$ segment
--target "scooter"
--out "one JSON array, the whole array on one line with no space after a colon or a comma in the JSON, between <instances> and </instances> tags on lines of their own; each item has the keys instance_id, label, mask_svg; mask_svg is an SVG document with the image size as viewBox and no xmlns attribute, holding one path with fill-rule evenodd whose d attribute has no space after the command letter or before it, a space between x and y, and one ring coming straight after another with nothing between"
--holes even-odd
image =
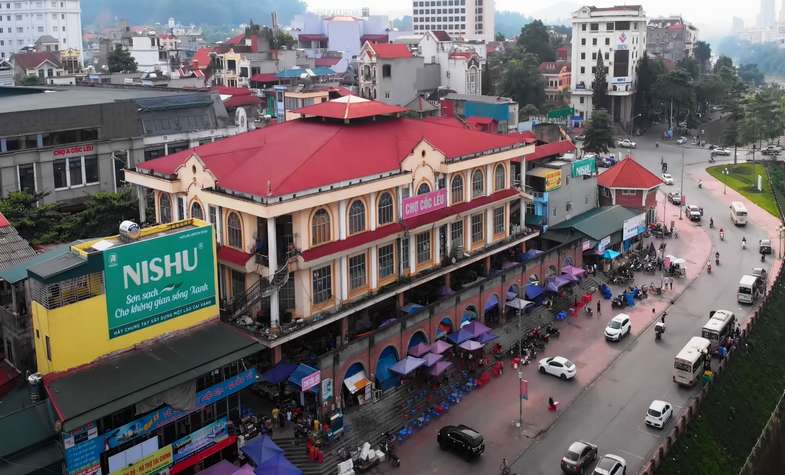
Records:
<instances>
[{"instance_id":1,"label":"scooter","mask_svg":"<svg viewBox=\"0 0 785 475\"><path fill-rule=\"evenodd\" d=\"M721 241L724 241L725 236L724 232L720 232L720 237Z\"/></svg>"},{"instance_id":2,"label":"scooter","mask_svg":"<svg viewBox=\"0 0 785 475\"><path fill-rule=\"evenodd\" d=\"M662 336L662 335L665 331L665 324L661 322L657 322L655 325L655 340L660 340Z\"/></svg>"},{"instance_id":3,"label":"scooter","mask_svg":"<svg viewBox=\"0 0 785 475\"><path fill-rule=\"evenodd\" d=\"M710 229L713 229L714 227L714 223L713 218L710 218L709 225Z\"/></svg>"},{"instance_id":4,"label":"scooter","mask_svg":"<svg viewBox=\"0 0 785 475\"><path fill-rule=\"evenodd\" d=\"M385 453L388 460L391 465L396 468L400 466L400 459L394 452L393 445L389 442L391 441L391 437L389 433L383 433L383 439L379 445L381 450Z\"/></svg>"},{"instance_id":5,"label":"scooter","mask_svg":"<svg viewBox=\"0 0 785 475\"><path fill-rule=\"evenodd\" d=\"M712 271L712 267L710 261L707 265L707 270L708 274L711 274Z\"/></svg>"}]
</instances>

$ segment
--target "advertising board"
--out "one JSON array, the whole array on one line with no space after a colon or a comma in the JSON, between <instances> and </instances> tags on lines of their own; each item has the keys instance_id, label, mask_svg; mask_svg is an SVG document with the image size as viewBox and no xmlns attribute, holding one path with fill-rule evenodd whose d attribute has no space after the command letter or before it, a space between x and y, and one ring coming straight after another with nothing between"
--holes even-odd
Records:
<instances>
[{"instance_id":1,"label":"advertising board","mask_svg":"<svg viewBox=\"0 0 785 475\"><path fill-rule=\"evenodd\" d=\"M228 421L227 417L223 417L177 440L172 444L173 462L175 464L193 454L224 440L228 437Z\"/></svg>"},{"instance_id":2,"label":"advertising board","mask_svg":"<svg viewBox=\"0 0 785 475\"><path fill-rule=\"evenodd\" d=\"M216 274L211 225L110 248L103 253L107 307L109 323L109 338L116 338L216 304L215 278Z\"/></svg>"},{"instance_id":3,"label":"advertising board","mask_svg":"<svg viewBox=\"0 0 785 475\"><path fill-rule=\"evenodd\" d=\"M645 232L646 226L646 214L642 212L642 214L629 218L623 222L623 240L627 240L636 236L641 233Z\"/></svg>"},{"instance_id":4,"label":"advertising board","mask_svg":"<svg viewBox=\"0 0 785 475\"><path fill-rule=\"evenodd\" d=\"M447 188L440 190L410 197L403 200L403 220L408 219L433 211L447 207Z\"/></svg>"}]
</instances>

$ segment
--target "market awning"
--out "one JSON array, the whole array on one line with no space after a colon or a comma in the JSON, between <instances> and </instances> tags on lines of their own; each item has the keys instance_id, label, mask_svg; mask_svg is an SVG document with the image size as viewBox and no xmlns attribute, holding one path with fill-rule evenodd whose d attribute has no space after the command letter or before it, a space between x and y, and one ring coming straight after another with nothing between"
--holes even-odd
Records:
<instances>
[{"instance_id":1,"label":"market awning","mask_svg":"<svg viewBox=\"0 0 785 475\"><path fill-rule=\"evenodd\" d=\"M274 384L279 384L287 380L290 376L297 368L297 364L285 362L280 362L279 364L262 374L261 380Z\"/></svg>"},{"instance_id":2,"label":"market awning","mask_svg":"<svg viewBox=\"0 0 785 475\"><path fill-rule=\"evenodd\" d=\"M300 388L302 383L303 378L308 376L319 371L319 370L304 364L299 364L296 368L290 375L287 380L290 383ZM318 389L318 385L314 387Z\"/></svg>"},{"instance_id":3,"label":"market awning","mask_svg":"<svg viewBox=\"0 0 785 475\"><path fill-rule=\"evenodd\" d=\"M508 301L506 305L511 308L518 310L523 310L529 305L535 302L533 302L519 298L515 298L509 301Z\"/></svg>"},{"instance_id":4,"label":"market awning","mask_svg":"<svg viewBox=\"0 0 785 475\"><path fill-rule=\"evenodd\" d=\"M90 422L125 408L233 362L261 351L263 347L254 338L222 322L217 321L196 327L149 344L100 361L89 366L61 375L45 377L45 385L51 401L63 425L63 430L69 431Z\"/></svg>"},{"instance_id":5,"label":"market awning","mask_svg":"<svg viewBox=\"0 0 785 475\"><path fill-rule=\"evenodd\" d=\"M344 379L344 384L352 395L359 391L363 389L371 382L368 380L364 370L361 370L353 375L348 377Z\"/></svg>"},{"instance_id":6,"label":"market awning","mask_svg":"<svg viewBox=\"0 0 785 475\"><path fill-rule=\"evenodd\" d=\"M404 376L409 374L421 366L425 364L425 359L409 356L406 357L391 367L390 370L391 371Z\"/></svg>"}]
</instances>

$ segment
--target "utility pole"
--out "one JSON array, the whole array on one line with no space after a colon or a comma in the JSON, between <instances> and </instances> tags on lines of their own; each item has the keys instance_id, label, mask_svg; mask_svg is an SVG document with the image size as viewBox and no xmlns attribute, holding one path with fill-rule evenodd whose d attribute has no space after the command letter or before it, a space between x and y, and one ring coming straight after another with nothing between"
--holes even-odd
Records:
<instances>
[{"instance_id":1,"label":"utility pole","mask_svg":"<svg viewBox=\"0 0 785 475\"><path fill-rule=\"evenodd\" d=\"M683 147L682 149L682 153L681 176L681 182L680 186L681 202L679 206L679 219L682 220L683 207L685 200L683 190L684 185L685 167L685 155Z\"/></svg>"}]
</instances>

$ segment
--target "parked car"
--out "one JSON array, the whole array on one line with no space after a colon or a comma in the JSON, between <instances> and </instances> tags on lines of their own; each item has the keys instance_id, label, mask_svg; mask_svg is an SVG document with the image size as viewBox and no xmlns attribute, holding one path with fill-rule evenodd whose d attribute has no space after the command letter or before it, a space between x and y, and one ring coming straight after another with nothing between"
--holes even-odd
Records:
<instances>
[{"instance_id":1,"label":"parked car","mask_svg":"<svg viewBox=\"0 0 785 475\"><path fill-rule=\"evenodd\" d=\"M728 156L732 155L730 150L726 148L718 147L719 148L714 148L711 152L712 157L713 156Z\"/></svg>"},{"instance_id":2,"label":"parked car","mask_svg":"<svg viewBox=\"0 0 785 475\"><path fill-rule=\"evenodd\" d=\"M759 252L762 254L770 254L772 253L772 249L771 242L769 239L761 239L759 242Z\"/></svg>"},{"instance_id":3,"label":"parked car","mask_svg":"<svg viewBox=\"0 0 785 475\"><path fill-rule=\"evenodd\" d=\"M664 173L661 175L663 182L667 185L672 185L674 184L674 180L672 175L668 173Z\"/></svg>"},{"instance_id":4,"label":"parked car","mask_svg":"<svg viewBox=\"0 0 785 475\"><path fill-rule=\"evenodd\" d=\"M779 155L781 151L779 147L775 145L771 144L770 144L761 150L762 155L775 156Z\"/></svg>"},{"instance_id":5,"label":"parked car","mask_svg":"<svg viewBox=\"0 0 785 475\"><path fill-rule=\"evenodd\" d=\"M687 137L683 136L676 141L678 145L681 145L686 144L688 140Z\"/></svg>"},{"instance_id":6,"label":"parked car","mask_svg":"<svg viewBox=\"0 0 785 475\"><path fill-rule=\"evenodd\" d=\"M593 461L597 459L598 449L597 445L582 441L574 441L569 447L566 453L561 460L561 468L564 473L573 474L582 474L586 468L590 466Z\"/></svg>"},{"instance_id":7,"label":"parked car","mask_svg":"<svg viewBox=\"0 0 785 475\"><path fill-rule=\"evenodd\" d=\"M622 475L626 474L626 460L619 456L611 454L605 454L603 457L594 469L593 475Z\"/></svg>"},{"instance_id":8,"label":"parked car","mask_svg":"<svg viewBox=\"0 0 785 475\"><path fill-rule=\"evenodd\" d=\"M703 215L703 209L695 205L689 204L685 206L685 211L688 218L692 221L699 222Z\"/></svg>"},{"instance_id":9,"label":"parked car","mask_svg":"<svg viewBox=\"0 0 785 475\"><path fill-rule=\"evenodd\" d=\"M633 149L637 147L637 144L633 141L629 139L622 139L617 142L617 146L623 148L628 148Z\"/></svg>"},{"instance_id":10,"label":"parked car","mask_svg":"<svg viewBox=\"0 0 785 475\"><path fill-rule=\"evenodd\" d=\"M682 201L682 196L680 192L669 192L667 195L668 200L673 204L678 205L680 205Z\"/></svg>"},{"instance_id":11,"label":"parked car","mask_svg":"<svg viewBox=\"0 0 785 475\"><path fill-rule=\"evenodd\" d=\"M624 336L629 334L631 330L631 324L630 317L627 315L622 313L615 316L610 320L604 332L606 340L619 342Z\"/></svg>"},{"instance_id":12,"label":"parked car","mask_svg":"<svg viewBox=\"0 0 785 475\"><path fill-rule=\"evenodd\" d=\"M602 167L609 168L613 166L617 163L616 159L612 156L608 155L609 156L601 156L596 158L597 165Z\"/></svg>"},{"instance_id":13,"label":"parked car","mask_svg":"<svg viewBox=\"0 0 785 475\"><path fill-rule=\"evenodd\" d=\"M673 414L673 410L672 406L669 402L660 400L655 400L650 404L645 417L645 424L661 430Z\"/></svg>"},{"instance_id":14,"label":"parked car","mask_svg":"<svg viewBox=\"0 0 785 475\"><path fill-rule=\"evenodd\" d=\"M465 425L449 425L441 428L437 435L437 441L441 450L450 450L459 454L467 460L470 460L483 454L485 449L484 440L483 436L477 431Z\"/></svg>"},{"instance_id":15,"label":"parked car","mask_svg":"<svg viewBox=\"0 0 785 475\"><path fill-rule=\"evenodd\" d=\"M539 361L539 372L543 374L549 374L560 378L563 380L575 378L577 371L577 369L574 363L567 359L561 356L555 356L553 357L545 358Z\"/></svg>"}]
</instances>

